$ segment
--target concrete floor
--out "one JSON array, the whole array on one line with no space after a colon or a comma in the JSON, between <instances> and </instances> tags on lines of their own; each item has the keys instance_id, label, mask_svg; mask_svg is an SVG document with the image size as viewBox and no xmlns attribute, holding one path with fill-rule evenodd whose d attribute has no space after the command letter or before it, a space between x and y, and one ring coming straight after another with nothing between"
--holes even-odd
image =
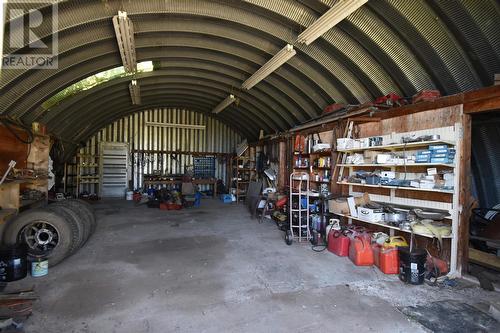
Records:
<instances>
[{"instance_id":1,"label":"concrete floor","mask_svg":"<svg viewBox=\"0 0 500 333\"><path fill-rule=\"evenodd\" d=\"M424 286L404 286L395 276L385 276L373 267L356 267L346 258L340 258L328 252L315 253L306 245L285 245L282 234L272 222L260 224L250 218L243 205L225 204L206 198L200 208L173 212L166 212L122 201L112 201L96 204L99 226L96 232L82 249L59 265L51 269L46 277L24 279L17 287L34 285L40 297L34 308L34 314L26 323L26 332L300 332L319 330L330 332L354 330L358 332L423 332L425 328L410 320L397 308L449 299L455 299L474 304L498 298L498 294L485 292L475 287L443 288Z\"/></svg>"}]
</instances>

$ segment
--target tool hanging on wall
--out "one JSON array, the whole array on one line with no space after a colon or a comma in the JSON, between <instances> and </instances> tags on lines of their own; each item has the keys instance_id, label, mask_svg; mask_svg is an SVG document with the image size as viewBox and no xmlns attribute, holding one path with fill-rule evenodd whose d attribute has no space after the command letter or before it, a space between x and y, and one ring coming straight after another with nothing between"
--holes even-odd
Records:
<instances>
[{"instance_id":1,"label":"tool hanging on wall","mask_svg":"<svg viewBox=\"0 0 500 333\"><path fill-rule=\"evenodd\" d=\"M11 170L15 167L16 163L15 161L11 160L8 165L8 168L4 174L1 180L0 181L0 185L4 182L7 176Z\"/></svg>"}]
</instances>

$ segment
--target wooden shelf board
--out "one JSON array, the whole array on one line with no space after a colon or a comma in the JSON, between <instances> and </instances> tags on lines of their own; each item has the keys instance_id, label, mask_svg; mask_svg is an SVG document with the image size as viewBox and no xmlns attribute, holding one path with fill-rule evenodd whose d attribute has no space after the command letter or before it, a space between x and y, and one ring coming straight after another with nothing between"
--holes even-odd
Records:
<instances>
[{"instance_id":1,"label":"wooden shelf board","mask_svg":"<svg viewBox=\"0 0 500 333\"><path fill-rule=\"evenodd\" d=\"M376 222L372 222L368 221L355 217L345 214L337 213L333 213L333 214L341 216L362 222L375 225L384 227L395 230L400 231L411 234L411 231L401 229L398 227L390 226L383 223ZM434 235L419 233L415 233L413 234L429 238L435 238L435 236ZM443 236L442 238L450 239L453 237L451 236Z\"/></svg>"},{"instance_id":2,"label":"wooden shelf board","mask_svg":"<svg viewBox=\"0 0 500 333\"><path fill-rule=\"evenodd\" d=\"M355 183L341 182L337 182L337 184L342 185L362 186L362 187L383 188L401 190L419 191L428 192L435 192L449 194L454 194L454 192L453 191L449 191L436 189L426 189L409 187L397 186L376 185L367 184Z\"/></svg>"},{"instance_id":3,"label":"wooden shelf board","mask_svg":"<svg viewBox=\"0 0 500 333\"><path fill-rule=\"evenodd\" d=\"M328 155L332 153L332 150L326 150L322 151L312 152L311 155Z\"/></svg>"},{"instance_id":4,"label":"wooden shelf board","mask_svg":"<svg viewBox=\"0 0 500 333\"><path fill-rule=\"evenodd\" d=\"M49 180L47 179L19 179L15 180L7 180L1 185L16 184L29 184L46 182Z\"/></svg>"},{"instance_id":5,"label":"wooden shelf board","mask_svg":"<svg viewBox=\"0 0 500 333\"><path fill-rule=\"evenodd\" d=\"M46 198L41 198L43 199L33 200L21 200L20 203L20 207L24 207L29 206L36 204L42 203L46 201Z\"/></svg>"},{"instance_id":6,"label":"wooden shelf board","mask_svg":"<svg viewBox=\"0 0 500 333\"><path fill-rule=\"evenodd\" d=\"M436 144L440 144L455 145L455 142L446 140L435 140L431 141L427 141L407 143L406 144L402 143L385 145L379 146L375 146L359 148L341 149L336 150L341 153L350 152L355 152L369 150L392 150L405 149L423 147L430 145Z\"/></svg>"},{"instance_id":7,"label":"wooden shelf board","mask_svg":"<svg viewBox=\"0 0 500 333\"><path fill-rule=\"evenodd\" d=\"M454 168L455 166L454 164L432 163L419 163L397 164L375 164L371 163L373 164L338 164L335 166L340 167L408 167L429 166L440 166Z\"/></svg>"}]
</instances>

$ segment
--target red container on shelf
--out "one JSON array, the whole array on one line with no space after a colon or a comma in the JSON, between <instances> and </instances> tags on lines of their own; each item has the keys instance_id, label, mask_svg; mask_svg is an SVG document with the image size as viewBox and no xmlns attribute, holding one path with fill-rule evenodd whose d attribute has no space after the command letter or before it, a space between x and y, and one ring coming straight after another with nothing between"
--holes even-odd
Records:
<instances>
[{"instance_id":1,"label":"red container on shelf","mask_svg":"<svg viewBox=\"0 0 500 333\"><path fill-rule=\"evenodd\" d=\"M374 260L373 251L372 247L370 243L370 234L365 234L367 235L356 236L350 241L349 250L349 257L354 264L358 266L370 266L374 264Z\"/></svg>"},{"instance_id":2,"label":"red container on shelf","mask_svg":"<svg viewBox=\"0 0 500 333\"><path fill-rule=\"evenodd\" d=\"M432 101L442 96L441 95L439 91L440 90L422 90L415 95L413 96L412 103L417 103L425 101Z\"/></svg>"},{"instance_id":3,"label":"red container on shelf","mask_svg":"<svg viewBox=\"0 0 500 333\"><path fill-rule=\"evenodd\" d=\"M333 230L329 232L328 239L328 247L327 247L329 251L339 256L344 256L342 257L348 256L349 250L350 238L343 234L342 232L338 231L333 231Z\"/></svg>"},{"instance_id":4,"label":"red container on shelf","mask_svg":"<svg viewBox=\"0 0 500 333\"><path fill-rule=\"evenodd\" d=\"M381 247L379 255L379 264L378 266L381 271L386 274L399 274L399 262L398 247L393 247L385 248Z\"/></svg>"}]
</instances>

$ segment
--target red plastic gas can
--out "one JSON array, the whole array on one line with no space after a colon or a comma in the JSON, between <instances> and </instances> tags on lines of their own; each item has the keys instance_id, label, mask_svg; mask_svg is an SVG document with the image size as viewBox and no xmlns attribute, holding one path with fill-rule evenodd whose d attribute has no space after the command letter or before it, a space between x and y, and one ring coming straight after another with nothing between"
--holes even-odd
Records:
<instances>
[{"instance_id":1,"label":"red plastic gas can","mask_svg":"<svg viewBox=\"0 0 500 333\"><path fill-rule=\"evenodd\" d=\"M370 242L370 236L356 236L350 241L349 250L349 257L354 264L358 266L370 266L374 264L374 260L373 251Z\"/></svg>"},{"instance_id":2,"label":"red plastic gas can","mask_svg":"<svg viewBox=\"0 0 500 333\"><path fill-rule=\"evenodd\" d=\"M374 259L374 265L380 268L380 253L382 246L376 243L374 243L370 246L372 246L373 255Z\"/></svg>"},{"instance_id":3,"label":"red plastic gas can","mask_svg":"<svg viewBox=\"0 0 500 333\"><path fill-rule=\"evenodd\" d=\"M378 266L381 271L386 274L399 274L399 262L398 247L392 247L390 248L381 248L379 255L379 264Z\"/></svg>"},{"instance_id":4,"label":"red plastic gas can","mask_svg":"<svg viewBox=\"0 0 500 333\"><path fill-rule=\"evenodd\" d=\"M333 230L329 232L328 239L328 250L333 253L339 256L347 256L349 252L349 248L350 238L346 236L339 231L333 231Z\"/></svg>"}]
</instances>

